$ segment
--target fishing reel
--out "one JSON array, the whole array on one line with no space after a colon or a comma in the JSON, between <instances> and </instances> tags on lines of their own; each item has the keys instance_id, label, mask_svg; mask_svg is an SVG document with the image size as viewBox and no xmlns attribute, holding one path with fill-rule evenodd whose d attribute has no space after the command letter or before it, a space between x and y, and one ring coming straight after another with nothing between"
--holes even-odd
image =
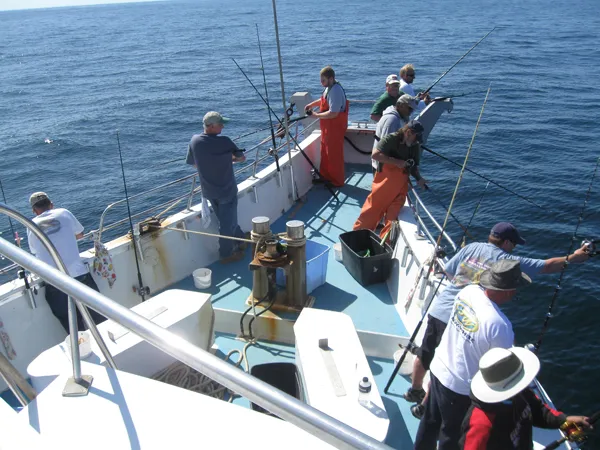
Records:
<instances>
[{"instance_id":1,"label":"fishing reel","mask_svg":"<svg viewBox=\"0 0 600 450\"><path fill-rule=\"evenodd\" d=\"M307 116L312 116L313 112L313 110L312 109L309 109L305 110L306 117Z\"/></svg>"},{"instance_id":2,"label":"fishing reel","mask_svg":"<svg viewBox=\"0 0 600 450\"><path fill-rule=\"evenodd\" d=\"M415 163L414 159L409 159L405 160L405 166L404 168L410 171L415 165Z\"/></svg>"},{"instance_id":3,"label":"fishing reel","mask_svg":"<svg viewBox=\"0 0 600 450\"><path fill-rule=\"evenodd\" d=\"M586 246L586 253L587 253L589 257L597 256L599 252L599 250L597 244L600 243L600 240L588 239L587 238L582 241L581 246Z\"/></svg>"},{"instance_id":4,"label":"fishing reel","mask_svg":"<svg viewBox=\"0 0 600 450\"><path fill-rule=\"evenodd\" d=\"M575 423L567 421L559 428L566 436L568 441L581 443L587 440L588 436L586 432L582 427Z\"/></svg>"},{"instance_id":5,"label":"fishing reel","mask_svg":"<svg viewBox=\"0 0 600 450\"><path fill-rule=\"evenodd\" d=\"M442 259L446 257L447 255L447 253L445 247L439 246L435 248L435 257L439 259Z\"/></svg>"}]
</instances>

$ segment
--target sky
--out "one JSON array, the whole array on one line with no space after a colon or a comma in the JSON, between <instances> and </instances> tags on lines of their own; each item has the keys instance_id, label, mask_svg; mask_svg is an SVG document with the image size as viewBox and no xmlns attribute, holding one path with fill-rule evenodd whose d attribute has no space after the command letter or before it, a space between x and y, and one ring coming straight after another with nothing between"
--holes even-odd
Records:
<instances>
[{"instance_id":1,"label":"sky","mask_svg":"<svg viewBox=\"0 0 600 450\"><path fill-rule=\"evenodd\" d=\"M129 3L141 0L0 0L0 10L16 10L20 9L43 8L66 6L74 6L116 3Z\"/></svg>"}]
</instances>

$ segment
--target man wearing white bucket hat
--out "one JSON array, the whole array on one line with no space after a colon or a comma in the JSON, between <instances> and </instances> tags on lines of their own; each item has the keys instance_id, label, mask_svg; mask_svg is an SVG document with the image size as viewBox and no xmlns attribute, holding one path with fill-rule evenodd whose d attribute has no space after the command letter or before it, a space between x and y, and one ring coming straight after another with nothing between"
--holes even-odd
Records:
<instances>
[{"instance_id":1,"label":"man wearing white bucket hat","mask_svg":"<svg viewBox=\"0 0 600 450\"><path fill-rule=\"evenodd\" d=\"M591 427L586 416L567 416L543 403L528 386L532 383L540 368L540 362L535 354L524 348L514 347L509 349L496 348L491 349L482 356L479 363L479 370L473 378L471 385L472 404L463 422L460 446L461 450L529 450L533 449L532 427L556 429L566 424L574 423L584 428Z\"/></svg>"},{"instance_id":2,"label":"man wearing white bucket hat","mask_svg":"<svg viewBox=\"0 0 600 450\"><path fill-rule=\"evenodd\" d=\"M429 393L415 441L415 450L435 450L439 439L439 450L457 450L461 434L461 424L471 404L469 395L471 381L479 369L479 362L484 353L494 347L511 348L514 341L514 333L510 321L498 307L510 301L516 294L517 287L531 282L530 278L521 271L520 261L504 259L491 264L489 269L481 274L479 284L470 285L461 290L456 297L450 319L430 367L431 379Z\"/></svg>"}]
</instances>

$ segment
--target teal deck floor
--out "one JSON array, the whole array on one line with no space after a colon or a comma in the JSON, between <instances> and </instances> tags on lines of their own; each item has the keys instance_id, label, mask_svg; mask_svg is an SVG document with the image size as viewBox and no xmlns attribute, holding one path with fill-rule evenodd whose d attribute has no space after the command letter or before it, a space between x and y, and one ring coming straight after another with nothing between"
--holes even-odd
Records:
<instances>
[{"instance_id":1,"label":"teal deck floor","mask_svg":"<svg viewBox=\"0 0 600 450\"><path fill-rule=\"evenodd\" d=\"M410 413L410 404L403 399L402 395L411 384L405 377L397 376L388 394L384 394L383 390L393 370L394 366L393 360L368 357L368 361L390 421L389 430L385 443L396 449L412 449L414 439L418 426L418 422ZM247 355L250 368L259 364L278 362L295 363L295 347L271 342L266 344L258 342L258 345L250 346L247 351ZM222 358L232 349L237 349L241 351L245 343L228 334L217 333L216 343L219 348L216 355ZM250 408L250 401L242 397L236 397L233 403ZM236 362L239 356L237 354L232 356L230 363Z\"/></svg>"},{"instance_id":2,"label":"teal deck floor","mask_svg":"<svg viewBox=\"0 0 600 450\"><path fill-rule=\"evenodd\" d=\"M342 263L336 261L332 247L328 253L328 265L326 283L313 291L310 296L315 297L314 308L343 312L351 317L357 330L371 331L404 336L409 335L399 317L385 283L363 287L350 275ZM305 203L295 206L271 225L272 232L278 233L285 231L286 222L293 219L303 221L305 225L305 233L308 239L331 247L338 241L339 234L350 231L371 188L372 174L365 172L364 166L346 165L347 184L338 192L339 203L332 197L329 191L322 186L314 186L307 195ZM212 273L212 285L210 289L201 291L212 294L213 307L241 311L247 308L246 301L251 292L252 276L248 266L252 257L248 249L244 260L225 265L216 262L210 266ZM169 289L197 290L190 276L170 286Z\"/></svg>"},{"instance_id":3,"label":"teal deck floor","mask_svg":"<svg viewBox=\"0 0 600 450\"><path fill-rule=\"evenodd\" d=\"M315 297L314 308L343 312L351 317L356 328L360 330L407 336L407 331L399 317L385 283L363 287L350 275L342 263L336 261L332 247L328 255L328 265L326 283L313 291L310 296ZM339 202L333 199L329 191L322 186L316 186L308 192L305 203L294 207L271 225L272 232L284 232L287 220L302 220L305 224L305 233L309 239L331 247L338 241L339 234L350 231L371 188L372 174L363 166L346 165L347 183L338 193ZM410 405L401 396L411 384L407 378L398 376L387 395L382 392L394 367L392 360L368 357L369 363L390 420L390 430L385 442L394 448L411 449L419 422L410 413ZM248 267L251 257L249 249L244 260L234 263L223 265L218 262L210 266L212 273L212 285L210 289L201 291L212 294L213 307L241 311L247 308L246 301L251 292L252 277ZM260 342L259 345L249 347L247 354L251 367L259 364L277 362L295 362L295 351L292 346L271 342ZM244 343L232 335L217 333L218 356L223 358L232 349L243 349ZM177 289L196 290L191 275L168 288ZM236 398L233 403L250 408L250 402L244 398ZM232 360L237 361L238 356L234 355Z\"/></svg>"}]
</instances>

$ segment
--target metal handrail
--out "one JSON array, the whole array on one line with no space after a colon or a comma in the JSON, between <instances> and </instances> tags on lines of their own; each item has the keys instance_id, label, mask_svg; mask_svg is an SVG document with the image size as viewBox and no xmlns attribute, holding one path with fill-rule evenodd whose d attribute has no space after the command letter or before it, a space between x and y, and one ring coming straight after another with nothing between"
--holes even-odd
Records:
<instances>
[{"instance_id":1,"label":"metal handrail","mask_svg":"<svg viewBox=\"0 0 600 450\"><path fill-rule=\"evenodd\" d=\"M415 211L415 216L418 221L422 226L423 230L427 235L427 236L432 242L436 242L436 239L434 239L421 217L418 208L422 208L422 209L440 232L444 231L443 232L443 236L446 241L450 244L455 252L457 251L457 247L452 239L436 220L427 208L419 196L414 188L409 189L415 197L415 201L414 201L408 197L409 201L415 203L415 208L412 209Z\"/></svg>"},{"instance_id":2,"label":"metal handrail","mask_svg":"<svg viewBox=\"0 0 600 450\"><path fill-rule=\"evenodd\" d=\"M239 369L189 342L181 337L143 317L45 263L0 237L0 253L63 291L80 302L119 324L164 352L278 416L330 444L337 448L376 449L387 450L391 448L362 433ZM73 346L78 350L78 344Z\"/></svg>"},{"instance_id":3,"label":"metal handrail","mask_svg":"<svg viewBox=\"0 0 600 450\"><path fill-rule=\"evenodd\" d=\"M98 239L101 239L103 232L113 229L129 221L129 218L125 218L104 227L105 216L113 207L127 203L127 199L121 199L108 205L103 212L101 216L98 230L92 230L84 235L81 240L93 237L94 234L98 233ZM193 178L193 184L199 173L196 172L186 176L151 189L131 196L129 196L129 200L145 196L186 181ZM143 216L149 212L160 208L187 197L189 206L194 195L202 191L199 187L186 194L170 200L160 205L145 210L132 216L132 218ZM251 168L256 168L257 164L273 156L268 153L252 163L242 167L233 173L235 176ZM268 143L263 141L247 150L250 151ZM283 144L275 150L278 155L287 145Z\"/></svg>"}]
</instances>

